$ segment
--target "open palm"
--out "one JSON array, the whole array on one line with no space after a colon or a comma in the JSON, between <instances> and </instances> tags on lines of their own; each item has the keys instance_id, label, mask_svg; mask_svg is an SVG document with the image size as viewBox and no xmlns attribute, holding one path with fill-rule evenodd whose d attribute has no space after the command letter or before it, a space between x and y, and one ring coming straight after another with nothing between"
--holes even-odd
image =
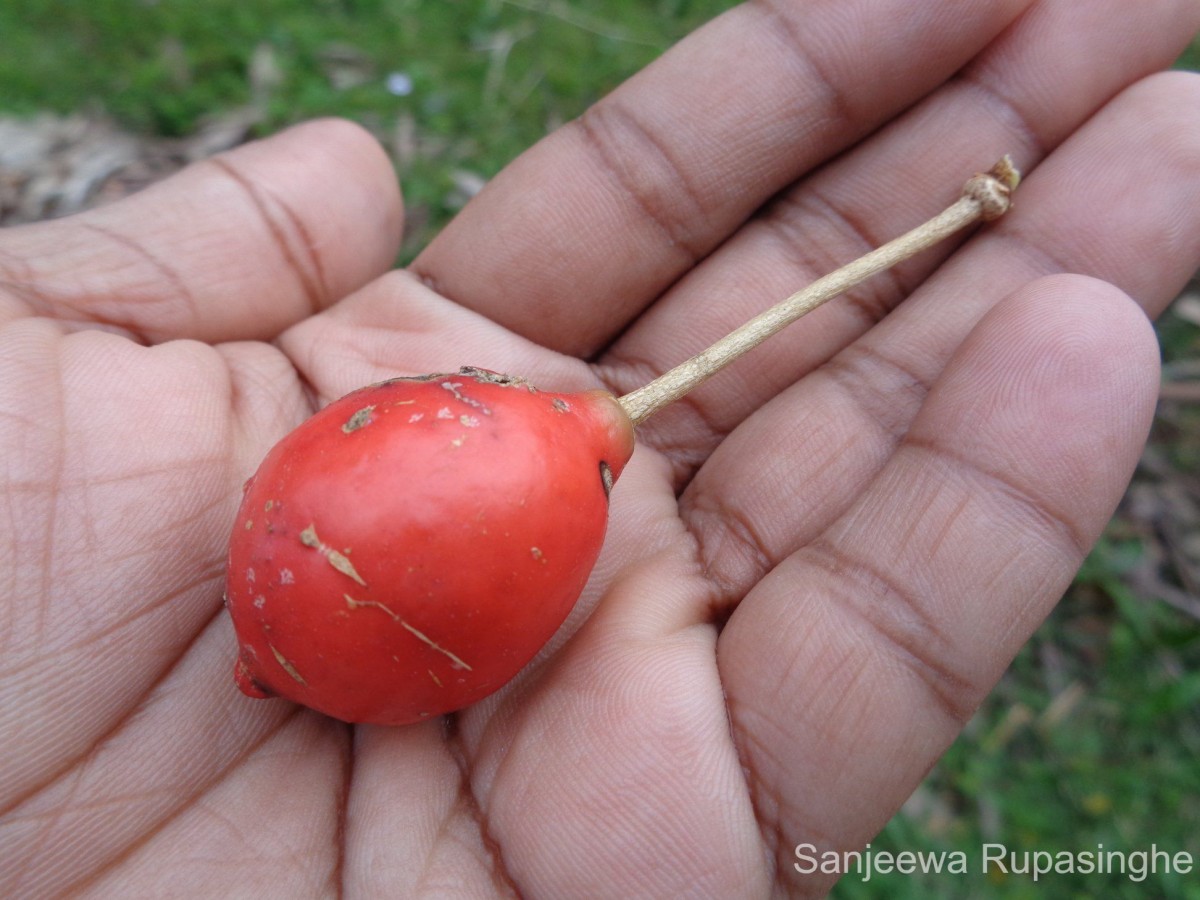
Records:
<instances>
[{"instance_id":1,"label":"open palm","mask_svg":"<svg viewBox=\"0 0 1200 900\"><path fill-rule=\"evenodd\" d=\"M1123 491L1148 426L1157 386L1156 346L1148 323L1200 263L1200 135L1195 77L1156 75L1200 24L1195 2L1054 1L746 5L703 30L498 176L407 272L388 272L401 228L400 198L387 160L368 136L344 122L315 122L193 168L127 201L71 219L0 234L0 550L4 551L0 683L0 892L5 896L309 896L747 896L824 893L834 876L797 873L793 848L856 849L884 824L939 756L1065 587ZM351 727L281 701L249 701L233 687L234 635L221 606L224 549L242 483L271 444L323 402L382 377L474 365L521 374L552 389L632 389L802 284L934 213L1004 151L1030 173L1010 216L968 241L925 254L793 327L642 428L640 448L613 494L609 540L579 608L549 650L501 694L446 720L399 728Z\"/></svg>"}]
</instances>

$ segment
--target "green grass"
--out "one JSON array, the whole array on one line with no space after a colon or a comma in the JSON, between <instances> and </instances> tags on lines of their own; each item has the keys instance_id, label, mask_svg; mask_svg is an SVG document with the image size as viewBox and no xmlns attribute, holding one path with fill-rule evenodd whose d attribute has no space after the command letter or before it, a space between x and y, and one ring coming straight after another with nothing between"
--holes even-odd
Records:
<instances>
[{"instance_id":1,"label":"green grass","mask_svg":"<svg viewBox=\"0 0 1200 900\"><path fill-rule=\"evenodd\" d=\"M252 103L263 111L260 132L328 113L346 116L365 124L395 151L415 229L408 250L426 240L460 205L459 172L486 178L556 125L573 117L698 24L734 4L730 0L256 0L21 0L0 5L0 114L103 110L129 128L159 135L187 135L209 118ZM1129 574L1147 552L1146 535L1117 518L1081 572L1071 592L1016 660L1012 669L910 803L872 844L875 850L962 850L973 866L967 876L844 878L834 894L839 897L1200 897L1200 875L1139 883L1116 877L1057 875L1036 885L1026 876L984 877L977 868L983 842L1003 842L1012 850L1147 849L1151 843L1200 856L1200 642L1195 622L1160 602L1133 594ZM1200 421L1186 427L1160 423L1164 452L1182 471L1200 471ZM1168 315L1158 329L1168 361L1200 357L1200 328ZM387 88L390 75L406 78L412 90L400 96ZM1194 44L1179 64L1200 69L1200 44Z\"/></svg>"},{"instance_id":2,"label":"green grass","mask_svg":"<svg viewBox=\"0 0 1200 900\"><path fill-rule=\"evenodd\" d=\"M30 112L48 108L68 112L96 101L132 127L183 135L206 114L251 100L249 69L256 54L271 54L279 79L270 89L268 126L324 114L338 114L380 123L407 112L421 114L423 127L458 136L487 132L500 125L500 156L511 155L555 122L570 116L699 22L731 4L723 2L608 0L602 17L543 0L217 0L199 3L186 0L26 0L0 8L0 28L7 49L0 61L0 80L8 108ZM415 89L410 98L395 98L386 90L386 75L396 70L410 75Z\"/></svg>"},{"instance_id":3,"label":"green grass","mask_svg":"<svg viewBox=\"0 0 1200 900\"><path fill-rule=\"evenodd\" d=\"M392 147L408 146L396 154L416 232L409 245L419 245L447 220L462 203L459 172L486 179L553 127L572 118L697 25L733 5L732 0L608 0L593 4L545 0L156 0L21 0L0 5L0 110L21 113L101 108L133 130L171 136L186 135L213 115L256 102L265 112L260 131L323 115L341 115L361 122ZM407 80L412 92L402 96L388 90L389 75Z\"/></svg>"}]
</instances>

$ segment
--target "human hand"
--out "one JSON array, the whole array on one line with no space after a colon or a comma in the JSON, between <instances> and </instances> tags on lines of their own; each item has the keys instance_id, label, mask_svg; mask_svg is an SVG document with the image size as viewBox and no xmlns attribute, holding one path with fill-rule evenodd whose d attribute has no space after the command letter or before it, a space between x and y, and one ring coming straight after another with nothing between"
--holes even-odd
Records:
<instances>
[{"instance_id":1,"label":"human hand","mask_svg":"<svg viewBox=\"0 0 1200 900\"><path fill-rule=\"evenodd\" d=\"M1170 62L1200 21L1191 2L871 3L745 5L702 31L502 173L406 272L390 272L402 218L390 167L371 140L345 123L317 122L239 149L110 208L0 234L0 431L5 489L4 653L0 668L0 880L4 896L316 895L746 896L823 893L833 879L794 872L794 845L851 850L872 837L919 782L1063 591L1123 490L1144 439L1157 388L1156 346L1148 323L1200 263L1200 189L1193 75L1145 76ZM449 720L401 728L350 727L280 701L248 701L233 687L234 636L220 603L224 551L241 484L270 445L320 404L381 377L478 365L560 389L634 388L797 287L942 208L965 177L1006 151L1028 175L1007 217L961 245L929 252L794 325L643 428L640 448L613 494L609 540L580 607L556 645L506 690Z\"/></svg>"}]
</instances>

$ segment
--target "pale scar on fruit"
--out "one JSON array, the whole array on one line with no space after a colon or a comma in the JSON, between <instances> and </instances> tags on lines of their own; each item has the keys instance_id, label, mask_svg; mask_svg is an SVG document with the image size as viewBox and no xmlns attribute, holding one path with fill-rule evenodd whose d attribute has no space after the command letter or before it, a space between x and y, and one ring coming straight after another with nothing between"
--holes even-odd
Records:
<instances>
[{"instance_id":1,"label":"pale scar on fruit","mask_svg":"<svg viewBox=\"0 0 1200 900\"><path fill-rule=\"evenodd\" d=\"M320 541L314 524L310 524L300 535L299 539L304 546L315 549L326 558L333 568L352 579L361 586L366 587L366 583L357 572L348 557Z\"/></svg>"},{"instance_id":2,"label":"pale scar on fruit","mask_svg":"<svg viewBox=\"0 0 1200 900\"><path fill-rule=\"evenodd\" d=\"M492 415L492 411L485 404L478 400L462 393L460 389L464 386L462 382L445 382L440 386L452 394L455 399L477 409L484 415L488 416Z\"/></svg>"},{"instance_id":3,"label":"pale scar on fruit","mask_svg":"<svg viewBox=\"0 0 1200 900\"><path fill-rule=\"evenodd\" d=\"M608 499L614 484L614 479L611 468L606 461L601 460L599 464L600 476L606 500Z\"/></svg>"},{"instance_id":4,"label":"pale scar on fruit","mask_svg":"<svg viewBox=\"0 0 1200 900\"><path fill-rule=\"evenodd\" d=\"M437 652L446 656L451 662L454 668L468 671L472 671L472 667L454 653L438 644L425 634L410 624L384 604L374 601L359 601L344 593L344 598L350 610L369 607L378 609L384 612L415 637Z\"/></svg>"},{"instance_id":5,"label":"pale scar on fruit","mask_svg":"<svg viewBox=\"0 0 1200 900\"><path fill-rule=\"evenodd\" d=\"M306 682L289 660L288 660L272 645L268 643L268 646L277 662L287 673L291 677L297 682L302 685L306 685Z\"/></svg>"}]
</instances>

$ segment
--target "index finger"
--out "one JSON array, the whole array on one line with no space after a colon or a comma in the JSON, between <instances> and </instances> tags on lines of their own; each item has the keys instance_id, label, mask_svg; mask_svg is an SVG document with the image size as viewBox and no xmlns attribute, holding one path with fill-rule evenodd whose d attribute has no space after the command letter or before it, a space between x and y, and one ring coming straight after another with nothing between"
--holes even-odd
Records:
<instances>
[{"instance_id":1,"label":"index finger","mask_svg":"<svg viewBox=\"0 0 1200 900\"><path fill-rule=\"evenodd\" d=\"M765 2L746 3L711 22L572 123L542 141L498 175L416 260L413 269L443 294L550 348L588 357L602 347L661 292L721 242L774 193L888 119L951 76L1029 5L1029 0L906 3L901 0L807 3Z\"/></svg>"}]
</instances>

